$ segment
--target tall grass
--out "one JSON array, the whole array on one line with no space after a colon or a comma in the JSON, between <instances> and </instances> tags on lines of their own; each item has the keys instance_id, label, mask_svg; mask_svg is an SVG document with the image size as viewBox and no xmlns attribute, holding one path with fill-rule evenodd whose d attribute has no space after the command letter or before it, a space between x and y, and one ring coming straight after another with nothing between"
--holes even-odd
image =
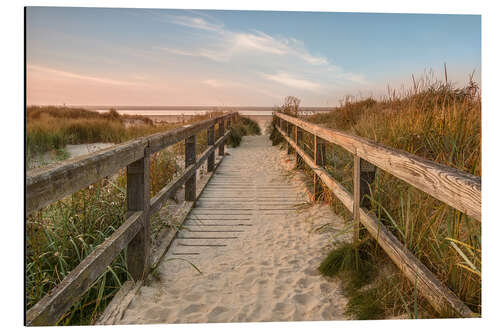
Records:
<instances>
[{"instance_id":1,"label":"tall grass","mask_svg":"<svg viewBox=\"0 0 500 333\"><path fill-rule=\"evenodd\" d=\"M459 89L450 84L425 78L415 83L412 89L400 92L390 91L386 97L378 100L372 98L357 100L347 97L341 105L328 113L305 117L309 121L371 139L382 144L407 151L430 160L476 175L481 177L481 101L478 86L471 78L469 84L463 88ZM378 170L369 196L372 210L377 216L411 252L431 270L475 312L481 313L481 223L416 189L382 170ZM412 304L415 294L415 287L400 275L389 284L380 282L380 288L385 288L384 304L386 315L392 316L408 312L408 304ZM352 193L352 155L340 147L329 144L327 148L327 162L325 167L333 177L341 183ZM352 216L335 197L325 191L324 198L329 201L336 211L351 221ZM429 316L451 316L447 313L436 314L423 300L418 305L421 311ZM312 145L312 136L304 135L304 146ZM372 246L379 256L384 257L379 248ZM365 239L371 238L364 232Z\"/></svg>"},{"instance_id":2,"label":"tall grass","mask_svg":"<svg viewBox=\"0 0 500 333\"><path fill-rule=\"evenodd\" d=\"M171 124L166 124L156 127L149 118L141 116L120 115L114 110L104 113L95 112L82 109L76 109L61 107L28 107L26 114L26 148L28 160L43 153L64 148L68 144L77 144L101 142L107 142L118 143L157 132L164 131L176 126Z\"/></svg>"},{"instance_id":3,"label":"tall grass","mask_svg":"<svg viewBox=\"0 0 500 333\"><path fill-rule=\"evenodd\" d=\"M257 122L249 118L239 116L236 122L231 125L230 135L228 137L227 144L233 146L231 147L236 147L240 145L243 136L250 135L261 135L261 130Z\"/></svg>"}]
</instances>

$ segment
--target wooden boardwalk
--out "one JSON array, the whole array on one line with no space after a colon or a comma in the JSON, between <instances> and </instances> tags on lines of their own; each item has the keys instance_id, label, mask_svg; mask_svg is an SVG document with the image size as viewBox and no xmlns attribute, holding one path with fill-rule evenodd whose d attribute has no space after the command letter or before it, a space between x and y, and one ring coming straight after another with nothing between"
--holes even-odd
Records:
<instances>
[{"instance_id":1,"label":"wooden boardwalk","mask_svg":"<svg viewBox=\"0 0 500 333\"><path fill-rule=\"evenodd\" d=\"M298 181L286 176L286 171L280 165L280 161L289 157L277 147L272 147L266 136L245 137L241 147L230 150L199 198L158 269L155 280L153 276L137 292L121 319L115 324L160 323L266 321L289 320L321 320L344 319L345 298L341 293L339 283L326 280L317 271L323 247L329 243L328 235L314 232L314 226L329 223L343 229L343 221L334 215L326 205L304 205L308 200L305 187ZM204 273L200 275L184 258L188 260Z\"/></svg>"},{"instance_id":2,"label":"wooden boardwalk","mask_svg":"<svg viewBox=\"0 0 500 333\"><path fill-rule=\"evenodd\" d=\"M459 298L402 244L400 240L371 213L364 198L378 171L386 172L480 222L481 218L481 178L347 133L325 128L282 113L274 113L275 128L288 145L288 154L271 145L266 136L245 137L241 146L224 154L225 141L230 135L231 122L238 120L238 113L230 112L188 126L134 140L94 153L28 172L26 179L26 215L30 214L125 168L127 180L127 218L117 230L86 257L55 287L26 313L27 326L54 325L107 268L110 263L125 249L128 270L132 279L127 281L114 298L101 323L136 323L323 320L343 318L344 299L337 284L318 275L317 268L327 245L332 243L331 234L312 232L327 224L332 231L344 229L346 225L325 205L309 203L304 183L290 175L291 166L306 165L314 172L314 199L326 188L353 214L354 228L353 242L358 242L358 230L362 225L435 310L463 317L477 316ZM185 145L186 168L152 198L149 197L150 155L183 141ZM170 234L152 253L150 241L150 219L183 185L185 190L184 200L176 221L184 223L180 232ZM353 194L331 176L325 167L326 145L338 145L353 155ZM208 184L196 187L196 172L205 162L211 179ZM208 147L196 157L196 135L206 130ZM304 133L313 136L312 154L304 150ZM215 153L225 158L215 165ZM204 273L198 274L194 267Z\"/></svg>"}]
</instances>

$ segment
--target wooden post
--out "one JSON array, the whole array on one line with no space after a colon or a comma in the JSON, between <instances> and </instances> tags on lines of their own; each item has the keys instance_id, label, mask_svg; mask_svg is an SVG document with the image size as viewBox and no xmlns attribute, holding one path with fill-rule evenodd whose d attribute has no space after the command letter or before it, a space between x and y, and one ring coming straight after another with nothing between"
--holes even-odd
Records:
<instances>
[{"instance_id":1,"label":"wooden post","mask_svg":"<svg viewBox=\"0 0 500 333\"><path fill-rule=\"evenodd\" d=\"M224 120L223 120L219 122L219 138L223 136L224 136L224 131L225 133L224 126ZM219 147L218 154L220 156L224 156L225 154L224 150L225 142L221 144Z\"/></svg>"},{"instance_id":2,"label":"wooden post","mask_svg":"<svg viewBox=\"0 0 500 333\"><path fill-rule=\"evenodd\" d=\"M196 136L194 135L185 139L185 166L186 168L191 165L196 163ZM185 201L196 201L196 172L185 182Z\"/></svg>"},{"instance_id":3,"label":"wooden post","mask_svg":"<svg viewBox=\"0 0 500 333\"><path fill-rule=\"evenodd\" d=\"M143 226L128 245L126 258L128 270L132 277L135 281L144 279L149 270L150 250L150 226L149 222L150 192L150 180L149 175L150 159L149 146L144 149L144 157L128 165L126 170L127 178L127 219L137 211L143 211Z\"/></svg>"},{"instance_id":4,"label":"wooden post","mask_svg":"<svg viewBox=\"0 0 500 333\"><path fill-rule=\"evenodd\" d=\"M353 209L354 231L353 239L356 244L359 239L360 208L361 207L370 208L370 200L368 196L370 195L370 187L375 178L376 168L374 165L360 158L360 157L356 155L354 156L353 173Z\"/></svg>"},{"instance_id":5,"label":"wooden post","mask_svg":"<svg viewBox=\"0 0 500 333\"><path fill-rule=\"evenodd\" d=\"M314 160L316 165L320 166L324 166L326 157L326 146L322 139L314 135ZM318 200L322 192L321 186L321 182L317 174L315 172L314 174L314 201Z\"/></svg>"},{"instance_id":6,"label":"wooden post","mask_svg":"<svg viewBox=\"0 0 500 333\"><path fill-rule=\"evenodd\" d=\"M291 133L293 126L292 124L287 122L286 124L287 128L287 130L286 132L288 137L291 137ZM292 154L293 150L293 148L290 143L287 143L287 154Z\"/></svg>"},{"instance_id":7,"label":"wooden post","mask_svg":"<svg viewBox=\"0 0 500 333\"><path fill-rule=\"evenodd\" d=\"M208 146L213 146L215 141L215 126L213 125L207 129L207 142ZM208 156L207 163L207 170L208 172L212 172L214 168L215 160L215 152L213 152Z\"/></svg>"},{"instance_id":8,"label":"wooden post","mask_svg":"<svg viewBox=\"0 0 500 333\"><path fill-rule=\"evenodd\" d=\"M298 147L301 147L302 137L302 129L297 126L295 126L295 141ZM296 154L296 167L299 168L303 166L303 160L299 153L297 151Z\"/></svg>"}]
</instances>

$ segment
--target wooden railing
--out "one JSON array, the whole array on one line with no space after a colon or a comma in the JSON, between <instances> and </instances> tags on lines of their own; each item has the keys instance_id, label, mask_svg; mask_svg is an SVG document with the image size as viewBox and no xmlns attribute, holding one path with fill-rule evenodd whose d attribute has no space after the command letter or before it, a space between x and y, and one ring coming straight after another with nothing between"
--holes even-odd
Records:
<instances>
[{"instance_id":1,"label":"wooden railing","mask_svg":"<svg viewBox=\"0 0 500 333\"><path fill-rule=\"evenodd\" d=\"M196 201L196 171L206 160L208 172L214 171L215 149L219 149L218 155L224 156L224 143L230 132L224 130L231 127L231 120L235 119L237 113L232 112L227 114L193 124L187 127L177 129L124 143L102 151L67 161L52 167L29 171L26 178L26 215L44 207L98 181L103 178L114 174L126 167L127 185L127 212L126 221L108 238L91 253L55 287L26 313L26 325L55 325L59 319L86 291L123 249L127 248L127 268L134 280L141 280L148 274L150 267L150 216L159 209L166 200L185 184L185 201ZM185 171L168 184L150 199L149 168L150 155L185 139ZM196 134L206 129L208 137L208 148L196 160ZM214 127L218 122L219 126L218 138L216 141Z\"/></svg>"},{"instance_id":2,"label":"wooden railing","mask_svg":"<svg viewBox=\"0 0 500 333\"><path fill-rule=\"evenodd\" d=\"M317 197L320 191L319 180L338 198L353 215L355 224L354 229L354 238L356 242L359 234L359 223L362 223L382 248L405 275L413 283L417 282L417 287L419 291L438 312L451 313L464 317L471 317L475 314L424 265L372 214L363 205L363 198L370 194L369 187L374 178L377 167L385 171L481 222L481 178L427 160L400 150L389 148L359 137L322 127L282 113L273 113L276 118L275 127L288 143L288 152L295 150L298 164L305 163L314 171L314 196ZM350 193L324 169L325 151L325 142L333 143L345 149L354 156L353 173L353 194ZM314 157L310 157L301 147L304 130L314 136Z\"/></svg>"}]
</instances>

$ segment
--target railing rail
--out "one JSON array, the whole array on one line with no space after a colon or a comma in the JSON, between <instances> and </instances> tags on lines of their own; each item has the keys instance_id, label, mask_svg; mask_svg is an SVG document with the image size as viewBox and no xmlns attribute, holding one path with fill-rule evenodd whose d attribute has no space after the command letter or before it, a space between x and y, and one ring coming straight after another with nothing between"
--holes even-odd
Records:
<instances>
[{"instance_id":1,"label":"railing rail","mask_svg":"<svg viewBox=\"0 0 500 333\"><path fill-rule=\"evenodd\" d=\"M275 127L288 143L288 149L296 151L298 164L305 163L313 170L315 178L314 197L317 198L320 187L316 185L319 178L354 216L354 241L357 242L358 224L362 223L379 244L410 281L417 282L417 289L437 311L448 313L455 313L463 317L474 317L473 312L423 264L371 213L363 205L362 199L367 193L367 183L373 181L377 166L422 191L476 219L481 222L481 178L424 159L400 150L389 148L359 137L326 128L280 113L273 113L277 120ZM354 194L350 193L324 169L324 142L329 142L340 146L354 155L353 185ZM302 130L314 135L314 158L310 157L301 147ZM295 138L290 137L291 127L295 127Z\"/></svg>"},{"instance_id":2,"label":"railing rail","mask_svg":"<svg viewBox=\"0 0 500 333\"><path fill-rule=\"evenodd\" d=\"M121 169L127 167L127 219L115 232L92 252L57 285L36 304L27 311L26 324L30 326L55 325L59 319L84 293L123 249L127 247L127 265L130 275L136 280L143 279L149 271L150 243L149 217L177 190L185 184L185 201L196 201L196 170L208 159L208 170L213 169L215 150L219 148L219 155L224 155L224 144L230 132L224 130L231 127L231 120L238 116L234 111L226 114L180 128L124 143L105 150L78 158L69 160L54 166L28 171L26 179L26 211L27 215L69 195L103 178L116 173ZM151 154L166 148L185 139L186 168L183 173L164 187L150 201L149 194L149 159ZM196 134L207 129L209 147L197 159L195 154ZM214 126L219 123L219 136L216 142L214 136Z\"/></svg>"}]
</instances>

